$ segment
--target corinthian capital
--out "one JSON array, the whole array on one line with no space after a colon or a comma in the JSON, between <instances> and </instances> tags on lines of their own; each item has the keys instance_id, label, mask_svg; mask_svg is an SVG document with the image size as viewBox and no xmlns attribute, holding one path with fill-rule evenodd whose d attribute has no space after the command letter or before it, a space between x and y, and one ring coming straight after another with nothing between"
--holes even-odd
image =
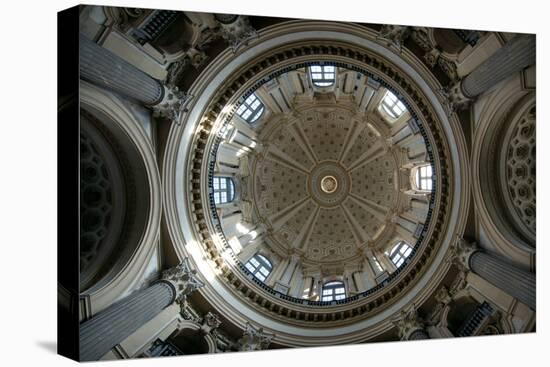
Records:
<instances>
[{"instance_id":1,"label":"corinthian capital","mask_svg":"<svg viewBox=\"0 0 550 367\"><path fill-rule=\"evenodd\" d=\"M196 270L191 269L188 258L185 258L180 264L163 272L162 276L162 280L170 283L174 286L176 293L175 302L181 303L185 301L187 296L197 289L204 286L204 283L200 280L196 274Z\"/></svg>"},{"instance_id":2,"label":"corinthian capital","mask_svg":"<svg viewBox=\"0 0 550 367\"><path fill-rule=\"evenodd\" d=\"M474 242L469 242L463 238L459 237L455 242L454 246L450 249L450 258L461 270L466 271L470 271L469 260L471 255L475 252L479 250L478 245Z\"/></svg>"},{"instance_id":3,"label":"corinthian capital","mask_svg":"<svg viewBox=\"0 0 550 367\"><path fill-rule=\"evenodd\" d=\"M182 115L186 110L188 104L192 98L192 96L187 94L175 87L164 86L164 96L161 102L153 107L153 111L154 115L166 118L175 122L179 124L179 120Z\"/></svg>"},{"instance_id":4,"label":"corinthian capital","mask_svg":"<svg viewBox=\"0 0 550 367\"><path fill-rule=\"evenodd\" d=\"M457 81L452 85L448 87L441 90L441 93L446 99L448 113L449 115L459 110L464 109L473 101L465 95L462 89L462 81ZM451 69L447 71L451 74ZM443 67L447 65L442 65Z\"/></svg>"},{"instance_id":5,"label":"corinthian capital","mask_svg":"<svg viewBox=\"0 0 550 367\"><path fill-rule=\"evenodd\" d=\"M238 16L232 15L217 15L216 18L220 26L221 35L229 44L234 53L241 47L246 46L253 39L258 37L258 33L251 25L247 16L239 15Z\"/></svg>"}]
</instances>

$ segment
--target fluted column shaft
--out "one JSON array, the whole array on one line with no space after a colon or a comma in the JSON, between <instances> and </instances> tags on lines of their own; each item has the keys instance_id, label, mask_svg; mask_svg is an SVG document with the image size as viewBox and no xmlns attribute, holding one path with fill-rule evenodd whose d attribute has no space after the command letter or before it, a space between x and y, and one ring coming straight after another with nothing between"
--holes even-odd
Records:
<instances>
[{"instance_id":1,"label":"fluted column shaft","mask_svg":"<svg viewBox=\"0 0 550 367\"><path fill-rule=\"evenodd\" d=\"M153 78L108 50L98 45L81 34L80 39L79 53L80 71L80 78L102 87L116 92L149 106L157 105L163 100L164 94L164 87L159 81Z\"/></svg>"},{"instance_id":2,"label":"fluted column shaft","mask_svg":"<svg viewBox=\"0 0 550 367\"><path fill-rule=\"evenodd\" d=\"M509 76L531 65L535 64L536 60L536 40L534 35L518 35L511 40L487 59L466 77L462 82L462 93L468 98L473 98L481 94Z\"/></svg>"},{"instance_id":3,"label":"fluted column shaft","mask_svg":"<svg viewBox=\"0 0 550 367\"><path fill-rule=\"evenodd\" d=\"M123 341L143 325L152 319L175 300L176 290L170 282L162 280L145 289L138 291L102 311L95 316L81 324L80 331L80 361L97 361L115 346Z\"/></svg>"},{"instance_id":4,"label":"fluted column shaft","mask_svg":"<svg viewBox=\"0 0 550 367\"><path fill-rule=\"evenodd\" d=\"M469 257L469 267L473 272L505 292L516 298L534 310L536 309L536 278L534 274L514 266L498 258L481 251L476 251Z\"/></svg>"}]
</instances>

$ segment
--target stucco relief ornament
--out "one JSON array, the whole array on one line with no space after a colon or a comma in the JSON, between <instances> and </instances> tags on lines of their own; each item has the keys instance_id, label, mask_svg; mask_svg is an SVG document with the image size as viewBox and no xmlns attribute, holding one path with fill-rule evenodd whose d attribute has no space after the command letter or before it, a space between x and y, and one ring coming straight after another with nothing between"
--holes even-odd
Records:
<instances>
[{"instance_id":1,"label":"stucco relief ornament","mask_svg":"<svg viewBox=\"0 0 550 367\"><path fill-rule=\"evenodd\" d=\"M429 35L429 29L426 27L414 27L411 33L411 37L414 42L421 48L427 52L435 48L435 46L431 39Z\"/></svg>"},{"instance_id":2,"label":"stucco relief ornament","mask_svg":"<svg viewBox=\"0 0 550 367\"><path fill-rule=\"evenodd\" d=\"M442 102L446 109L447 114L450 118L450 116L457 111L465 109L470 103L471 99L465 96L462 90L461 81L459 81L452 85L439 90L439 95L443 98Z\"/></svg>"},{"instance_id":3,"label":"stucco relief ornament","mask_svg":"<svg viewBox=\"0 0 550 367\"><path fill-rule=\"evenodd\" d=\"M169 87L174 87L179 84L180 79L181 79L185 69L190 65L190 59L185 56L180 59L171 63L167 70L166 83Z\"/></svg>"},{"instance_id":4,"label":"stucco relief ornament","mask_svg":"<svg viewBox=\"0 0 550 367\"><path fill-rule=\"evenodd\" d=\"M438 303L445 304L445 305L451 302L452 300L451 294L446 286L443 286L437 290L435 294L435 298Z\"/></svg>"},{"instance_id":5,"label":"stucco relief ornament","mask_svg":"<svg viewBox=\"0 0 550 367\"><path fill-rule=\"evenodd\" d=\"M441 52L435 48L434 48L424 54L424 59L428 65L432 68L435 66L438 61L439 57L440 59Z\"/></svg>"},{"instance_id":6,"label":"stucco relief ornament","mask_svg":"<svg viewBox=\"0 0 550 367\"><path fill-rule=\"evenodd\" d=\"M402 340L406 340L414 331L423 329L424 325L418 316L416 306L412 305L408 310L401 311L399 317L393 321L394 325L398 328L399 335Z\"/></svg>"},{"instance_id":7,"label":"stucco relief ornament","mask_svg":"<svg viewBox=\"0 0 550 367\"><path fill-rule=\"evenodd\" d=\"M274 336L273 334L264 333L263 328L257 328L257 329L247 322L242 338L238 342L238 346L239 350L244 351L264 350L268 348Z\"/></svg>"},{"instance_id":8,"label":"stucco relief ornament","mask_svg":"<svg viewBox=\"0 0 550 367\"><path fill-rule=\"evenodd\" d=\"M217 315L211 312L208 312L204 317L202 322L201 329L205 334L211 333L212 332L219 327L222 323Z\"/></svg>"},{"instance_id":9,"label":"stucco relief ornament","mask_svg":"<svg viewBox=\"0 0 550 367\"><path fill-rule=\"evenodd\" d=\"M180 264L163 272L162 279L171 283L176 288L176 297L175 301L181 304L185 303L187 296L197 289L203 287L204 283L198 278L196 270L191 269L188 258L185 258Z\"/></svg>"},{"instance_id":10,"label":"stucco relief ornament","mask_svg":"<svg viewBox=\"0 0 550 367\"><path fill-rule=\"evenodd\" d=\"M442 321L443 317L442 317L444 313L446 308L448 308L448 304L452 301L452 298L447 287L445 286L440 287L435 293L435 299L437 302L426 321L427 325L432 326L439 325Z\"/></svg>"},{"instance_id":11,"label":"stucco relief ornament","mask_svg":"<svg viewBox=\"0 0 550 367\"><path fill-rule=\"evenodd\" d=\"M138 18L142 17L145 13L145 9L129 7L103 7L103 9L108 19L109 19L113 22L113 26L123 31L127 31Z\"/></svg>"},{"instance_id":12,"label":"stucco relief ornament","mask_svg":"<svg viewBox=\"0 0 550 367\"><path fill-rule=\"evenodd\" d=\"M437 62L440 67L446 74L448 76L452 83L456 83L458 79L457 66L456 62L445 57L442 56L438 58Z\"/></svg>"},{"instance_id":13,"label":"stucco relief ornament","mask_svg":"<svg viewBox=\"0 0 550 367\"><path fill-rule=\"evenodd\" d=\"M201 318L197 311L193 308L187 300L186 300L180 303L180 314L183 319L183 320L190 321L194 322L198 324L201 322Z\"/></svg>"},{"instance_id":14,"label":"stucco relief ornament","mask_svg":"<svg viewBox=\"0 0 550 367\"><path fill-rule=\"evenodd\" d=\"M410 31L409 27L406 26L392 25L383 25L376 39L386 44L390 48L394 48L400 53L402 49L403 44L405 40L409 35Z\"/></svg>"},{"instance_id":15,"label":"stucco relief ornament","mask_svg":"<svg viewBox=\"0 0 550 367\"><path fill-rule=\"evenodd\" d=\"M181 116L186 112L188 103L192 100L193 96L181 91L175 86L165 86L165 92L163 100L157 105L153 106L153 116L158 117L163 117L173 121L174 122L179 125Z\"/></svg>"},{"instance_id":16,"label":"stucco relief ornament","mask_svg":"<svg viewBox=\"0 0 550 367\"><path fill-rule=\"evenodd\" d=\"M248 17L240 15L231 23L224 23L220 22L221 35L228 43L233 53L236 53L240 48L245 46L249 44L251 40L258 38L259 36L257 32L250 24Z\"/></svg>"},{"instance_id":17,"label":"stucco relief ornament","mask_svg":"<svg viewBox=\"0 0 550 367\"><path fill-rule=\"evenodd\" d=\"M452 83L456 82L458 78L455 61L447 58L439 49L430 35L430 30L425 27L414 27L411 33L411 39L421 48L425 51L424 59L427 64L432 68L438 64L451 80Z\"/></svg>"}]
</instances>

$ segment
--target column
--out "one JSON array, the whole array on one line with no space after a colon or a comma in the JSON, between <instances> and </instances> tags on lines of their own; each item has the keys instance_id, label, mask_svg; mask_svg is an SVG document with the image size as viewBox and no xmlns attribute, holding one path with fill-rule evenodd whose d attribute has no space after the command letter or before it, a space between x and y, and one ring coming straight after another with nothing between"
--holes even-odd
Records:
<instances>
[{"instance_id":1,"label":"column","mask_svg":"<svg viewBox=\"0 0 550 367\"><path fill-rule=\"evenodd\" d=\"M274 286L276 282L280 281L280 280L284 273L289 263L289 258L284 258L286 259L281 259L279 263L275 266L267 280L267 284L272 287Z\"/></svg>"},{"instance_id":2,"label":"column","mask_svg":"<svg viewBox=\"0 0 550 367\"><path fill-rule=\"evenodd\" d=\"M292 255L290 259L289 265L287 267L280 280L281 283L288 285L297 266L298 262L300 258L296 255Z\"/></svg>"},{"instance_id":3,"label":"column","mask_svg":"<svg viewBox=\"0 0 550 367\"><path fill-rule=\"evenodd\" d=\"M386 271L391 274L397 270L397 268L395 265L388 256L384 253L380 251L376 250L375 255L379 262Z\"/></svg>"},{"instance_id":4,"label":"column","mask_svg":"<svg viewBox=\"0 0 550 367\"><path fill-rule=\"evenodd\" d=\"M498 50L462 80L462 91L467 98L473 98L481 94L509 76L531 65L535 64L536 60L536 39L534 35L517 35L500 49Z\"/></svg>"},{"instance_id":5,"label":"column","mask_svg":"<svg viewBox=\"0 0 550 367\"><path fill-rule=\"evenodd\" d=\"M304 277L300 265L297 265L289 285L290 287L289 294L294 297L301 298L301 292L303 288Z\"/></svg>"},{"instance_id":6,"label":"column","mask_svg":"<svg viewBox=\"0 0 550 367\"><path fill-rule=\"evenodd\" d=\"M463 239L459 239L456 244L455 251L455 259L461 267L463 266L487 281L520 301L534 310L536 310L536 278L535 274L517 267L505 260L483 251L474 243L469 243Z\"/></svg>"},{"instance_id":7,"label":"column","mask_svg":"<svg viewBox=\"0 0 550 367\"><path fill-rule=\"evenodd\" d=\"M116 92L150 106L160 103L164 95L164 88L162 84L134 66L108 50L85 37L81 34L79 47L80 53L79 57L80 67L80 78L102 87Z\"/></svg>"},{"instance_id":8,"label":"column","mask_svg":"<svg viewBox=\"0 0 550 367\"><path fill-rule=\"evenodd\" d=\"M302 287L301 294L298 295L299 298L309 299L310 298L313 291L314 282L314 278L310 275L305 275L302 283Z\"/></svg>"},{"instance_id":9,"label":"column","mask_svg":"<svg viewBox=\"0 0 550 367\"><path fill-rule=\"evenodd\" d=\"M525 68L536 63L536 39L534 35L521 34L516 36L500 49L498 50L468 75L463 79L449 88L448 95L451 108L454 110L465 107L473 99L513 74L520 71Z\"/></svg>"},{"instance_id":10,"label":"column","mask_svg":"<svg viewBox=\"0 0 550 367\"><path fill-rule=\"evenodd\" d=\"M372 265L369 259L365 259L363 262L363 267L362 278L365 289L366 290L373 288L377 284L376 280L377 276L375 272L373 271L372 266Z\"/></svg>"},{"instance_id":11,"label":"column","mask_svg":"<svg viewBox=\"0 0 550 367\"><path fill-rule=\"evenodd\" d=\"M492 284L514 297L534 310L536 310L536 276L532 273L518 268L498 258L481 251L476 251L471 256L469 260L469 265L472 271Z\"/></svg>"},{"instance_id":12,"label":"column","mask_svg":"<svg viewBox=\"0 0 550 367\"><path fill-rule=\"evenodd\" d=\"M377 274L373 267L371 262L374 255L370 249L366 249L364 252L365 257L363 261L363 275L365 290L369 289L377 285L376 280Z\"/></svg>"},{"instance_id":13,"label":"column","mask_svg":"<svg viewBox=\"0 0 550 367\"><path fill-rule=\"evenodd\" d=\"M357 292L357 290L353 285L353 274L352 270L344 269L343 276L343 281L346 292L348 297L351 296L352 291L353 292Z\"/></svg>"},{"instance_id":14,"label":"column","mask_svg":"<svg viewBox=\"0 0 550 367\"><path fill-rule=\"evenodd\" d=\"M176 88L169 88L150 76L105 48L98 45L81 34L79 38L80 43L79 50L80 78L100 87L113 91L153 108L155 114L178 121L191 97Z\"/></svg>"},{"instance_id":15,"label":"column","mask_svg":"<svg viewBox=\"0 0 550 367\"><path fill-rule=\"evenodd\" d=\"M120 343L174 302L183 302L188 294L204 285L198 278L186 260L179 265L164 272L163 279L142 290L136 292L112 305L88 320L82 323L80 327L80 361L97 361L116 345Z\"/></svg>"},{"instance_id":16,"label":"column","mask_svg":"<svg viewBox=\"0 0 550 367\"><path fill-rule=\"evenodd\" d=\"M322 286L322 275L320 271L311 274L313 278L312 283L312 291L310 294L310 299L313 300L320 300L321 298Z\"/></svg>"}]
</instances>

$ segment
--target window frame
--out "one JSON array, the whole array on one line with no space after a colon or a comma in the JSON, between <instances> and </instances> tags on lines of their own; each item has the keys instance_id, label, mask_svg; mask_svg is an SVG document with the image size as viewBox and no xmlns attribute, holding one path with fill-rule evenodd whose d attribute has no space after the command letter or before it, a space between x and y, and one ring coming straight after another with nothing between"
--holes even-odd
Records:
<instances>
[{"instance_id":1,"label":"window frame","mask_svg":"<svg viewBox=\"0 0 550 367\"><path fill-rule=\"evenodd\" d=\"M337 280L332 280L325 282L322 286L320 296L320 300L324 302L329 302L342 300L347 298L347 294L345 284L343 281ZM343 293L338 291L343 290Z\"/></svg>"},{"instance_id":2,"label":"window frame","mask_svg":"<svg viewBox=\"0 0 550 367\"><path fill-rule=\"evenodd\" d=\"M245 264L245 266L250 272L254 277L265 283L265 282L271 273L273 269L273 265L271 261L265 256L259 253L257 253L249 259Z\"/></svg>"},{"instance_id":3,"label":"window frame","mask_svg":"<svg viewBox=\"0 0 550 367\"><path fill-rule=\"evenodd\" d=\"M398 241L390 251L388 255L389 258L396 267L397 268L401 267L410 256L412 252L413 247L405 241Z\"/></svg>"},{"instance_id":4,"label":"window frame","mask_svg":"<svg viewBox=\"0 0 550 367\"><path fill-rule=\"evenodd\" d=\"M426 164L415 167L414 174L414 183L417 190L425 192L429 192L433 191L433 168L431 164Z\"/></svg>"},{"instance_id":5,"label":"window frame","mask_svg":"<svg viewBox=\"0 0 550 367\"><path fill-rule=\"evenodd\" d=\"M259 120L265 112L265 106L261 99L255 93L251 93L242 103L237 110L236 114L245 121L250 124L252 124Z\"/></svg>"},{"instance_id":6,"label":"window frame","mask_svg":"<svg viewBox=\"0 0 550 367\"><path fill-rule=\"evenodd\" d=\"M334 85L336 81L336 74L337 70L336 66L332 65L317 64L313 64L308 67L310 78L313 85L317 87L324 88L330 87ZM332 74L332 78L326 76ZM314 68L321 68L318 70L314 70ZM315 77L314 75L320 75L320 77ZM330 70L326 70L326 68L331 68Z\"/></svg>"},{"instance_id":7,"label":"window frame","mask_svg":"<svg viewBox=\"0 0 550 367\"><path fill-rule=\"evenodd\" d=\"M221 205L231 203L235 198L236 189L235 184L232 177L226 176L214 176L212 183L212 191L215 205ZM225 200L221 199L225 196Z\"/></svg>"},{"instance_id":8,"label":"window frame","mask_svg":"<svg viewBox=\"0 0 550 367\"><path fill-rule=\"evenodd\" d=\"M380 107L382 108L384 112L392 121L396 120L408 111L407 107L404 104L392 91L386 90L385 94L380 103ZM400 112L395 111L396 107Z\"/></svg>"}]
</instances>

